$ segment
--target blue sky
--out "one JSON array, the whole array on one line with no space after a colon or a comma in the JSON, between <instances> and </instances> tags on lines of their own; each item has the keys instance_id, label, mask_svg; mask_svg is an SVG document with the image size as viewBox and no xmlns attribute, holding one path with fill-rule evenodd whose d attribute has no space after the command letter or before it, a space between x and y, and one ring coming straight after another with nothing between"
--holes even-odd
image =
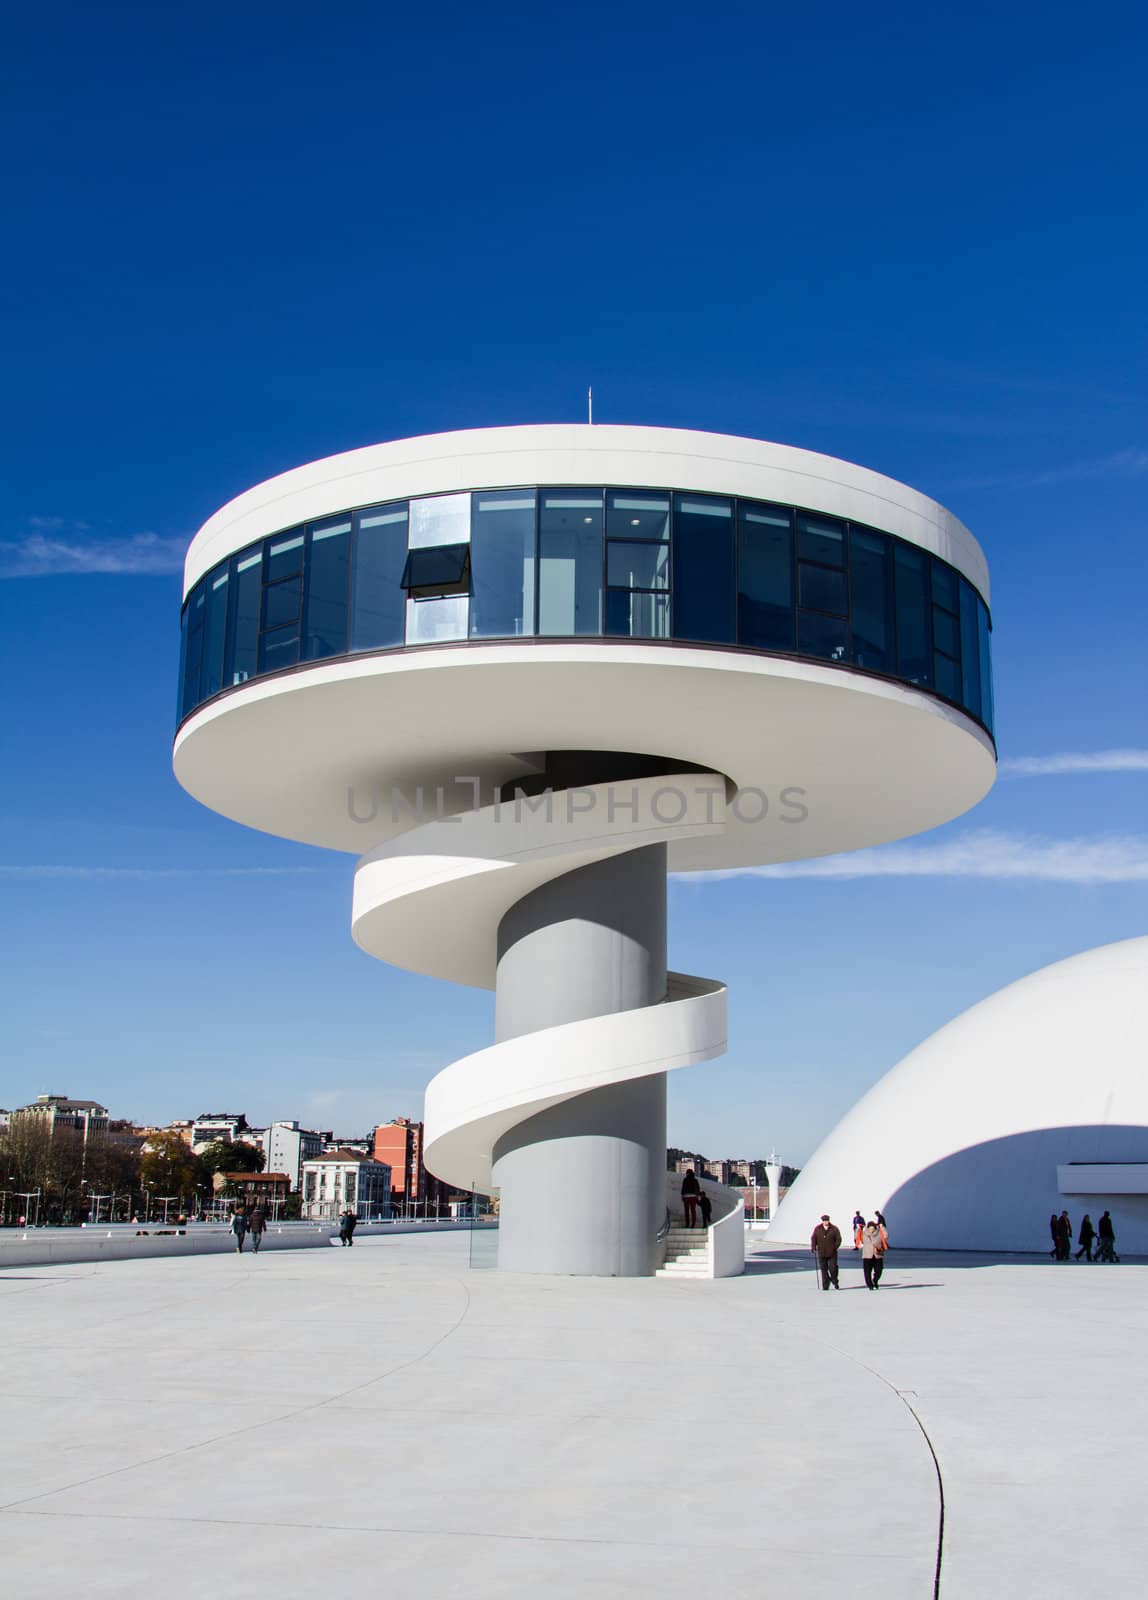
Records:
<instances>
[{"instance_id":1,"label":"blue sky","mask_svg":"<svg viewBox=\"0 0 1148 1600\"><path fill-rule=\"evenodd\" d=\"M353 1132L397 1113L417 1114L432 1071L489 1039L491 1000L380 967L349 940L350 860L264 838L205 812L179 790L170 773L182 549L202 519L249 483L313 457L383 439L459 426L581 419L589 382L599 420L696 427L782 440L857 460L938 496L982 539L993 573L998 732L1002 760L1099 754L1088 769L1004 775L977 812L933 834L863 859L791 873L672 885L672 962L731 982L730 1055L671 1081L671 1139L714 1155L778 1151L799 1163L853 1098L918 1039L1004 982L1088 946L1145 932L1148 876L1148 723L1144 645L1148 563L1148 350L1144 336L1146 18L1138 6L1049 6L659 4L314 7L288 4L23 8L7 20L0 103L7 150L0 437L1 931L0 1106L52 1089L102 1098L118 1114L157 1120L227 1107Z\"/></svg>"}]
</instances>

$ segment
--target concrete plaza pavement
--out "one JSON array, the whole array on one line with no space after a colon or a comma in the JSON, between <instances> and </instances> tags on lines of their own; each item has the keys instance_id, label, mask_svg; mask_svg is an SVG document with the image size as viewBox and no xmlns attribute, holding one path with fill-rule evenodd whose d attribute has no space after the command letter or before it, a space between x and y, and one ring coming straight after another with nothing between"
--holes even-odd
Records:
<instances>
[{"instance_id":1,"label":"concrete plaza pavement","mask_svg":"<svg viewBox=\"0 0 1148 1600\"><path fill-rule=\"evenodd\" d=\"M865 1293L852 1252L845 1252L841 1293L820 1293L807 1255L755 1244L745 1277L720 1281L602 1280L515 1276L470 1269L466 1233L372 1239L344 1248L0 1270L4 1363L0 1392L0 1560L13 1600L226 1594L229 1600L392 1593L485 1600L514 1596L791 1596L798 1600L1114 1599L1143 1593L1148 1545L1140 1503L1147 1400L1139 1366L1148 1326L1148 1268L892 1252L880 1294ZM942 1488L944 1512L939 1591L935 1591Z\"/></svg>"}]
</instances>

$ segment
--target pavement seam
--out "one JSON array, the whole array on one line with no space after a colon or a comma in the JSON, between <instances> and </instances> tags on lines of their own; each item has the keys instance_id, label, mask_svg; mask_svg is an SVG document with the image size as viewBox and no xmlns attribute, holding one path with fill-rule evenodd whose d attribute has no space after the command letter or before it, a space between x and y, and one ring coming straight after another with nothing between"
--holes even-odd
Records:
<instances>
[{"instance_id":1,"label":"pavement seam","mask_svg":"<svg viewBox=\"0 0 1148 1600\"><path fill-rule=\"evenodd\" d=\"M225 1440L230 1440L266 1427L298 1417L359 1392L414 1365L428 1357L460 1327L470 1310L471 1299L468 1287L463 1280L454 1280L463 1293L464 1303L458 1319L421 1353L363 1382L303 1406L294 1408L277 1416L245 1425L152 1457L146 1458L29 1496L0 1505L0 1513L14 1511L44 1499L181 1456Z\"/></svg>"}]
</instances>

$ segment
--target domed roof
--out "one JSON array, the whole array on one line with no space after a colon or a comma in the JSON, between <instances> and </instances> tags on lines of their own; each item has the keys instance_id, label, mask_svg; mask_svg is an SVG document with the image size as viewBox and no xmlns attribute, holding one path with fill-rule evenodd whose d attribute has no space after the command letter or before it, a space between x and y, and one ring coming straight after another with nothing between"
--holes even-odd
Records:
<instances>
[{"instance_id":1,"label":"domed roof","mask_svg":"<svg viewBox=\"0 0 1148 1600\"><path fill-rule=\"evenodd\" d=\"M827 1209L845 1233L854 1210L885 1212L892 1243L959 1249L1049 1250L1048 1217L1066 1207L1074 1219L1110 1208L1128 1249L1148 1249L1148 936L1092 950L1046 967L988 997L933 1034L886 1074L841 1120L817 1150L785 1198L769 1231L770 1242L805 1243L820 1214ZM1136 1194L1139 1175L1114 1170L1123 1164L1143 1164L1143 1193ZM1079 1175L1059 1171L1079 1163Z\"/></svg>"}]
</instances>

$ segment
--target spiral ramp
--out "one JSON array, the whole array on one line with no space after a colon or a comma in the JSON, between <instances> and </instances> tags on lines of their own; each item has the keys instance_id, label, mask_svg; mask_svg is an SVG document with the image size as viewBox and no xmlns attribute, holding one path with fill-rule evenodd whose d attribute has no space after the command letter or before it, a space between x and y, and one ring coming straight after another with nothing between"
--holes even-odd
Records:
<instances>
[{"instance_id":1,"label":"spiral ramp","mask_svg":"<svg viewBox=\"0 0 1148 1600\"><path fill-rule=\"evenodd\" d=\"M351 919L355 941L369 954L412 972L495 991L497 1042L444 1068L427 1088L425 1161L432 1173L461 1188L501 1193L500 1264L521 1270L645 1276L657 1266L657 1235L665 1214L665 1073L718 1056L726 1049L726 987L720 982L665 969L666 851L679 840L720 834L725 826L727 782L718 773L668 772L631 781L591 784L503 801L415 825L358 861Z\"/></svg>"}]
</instances>

